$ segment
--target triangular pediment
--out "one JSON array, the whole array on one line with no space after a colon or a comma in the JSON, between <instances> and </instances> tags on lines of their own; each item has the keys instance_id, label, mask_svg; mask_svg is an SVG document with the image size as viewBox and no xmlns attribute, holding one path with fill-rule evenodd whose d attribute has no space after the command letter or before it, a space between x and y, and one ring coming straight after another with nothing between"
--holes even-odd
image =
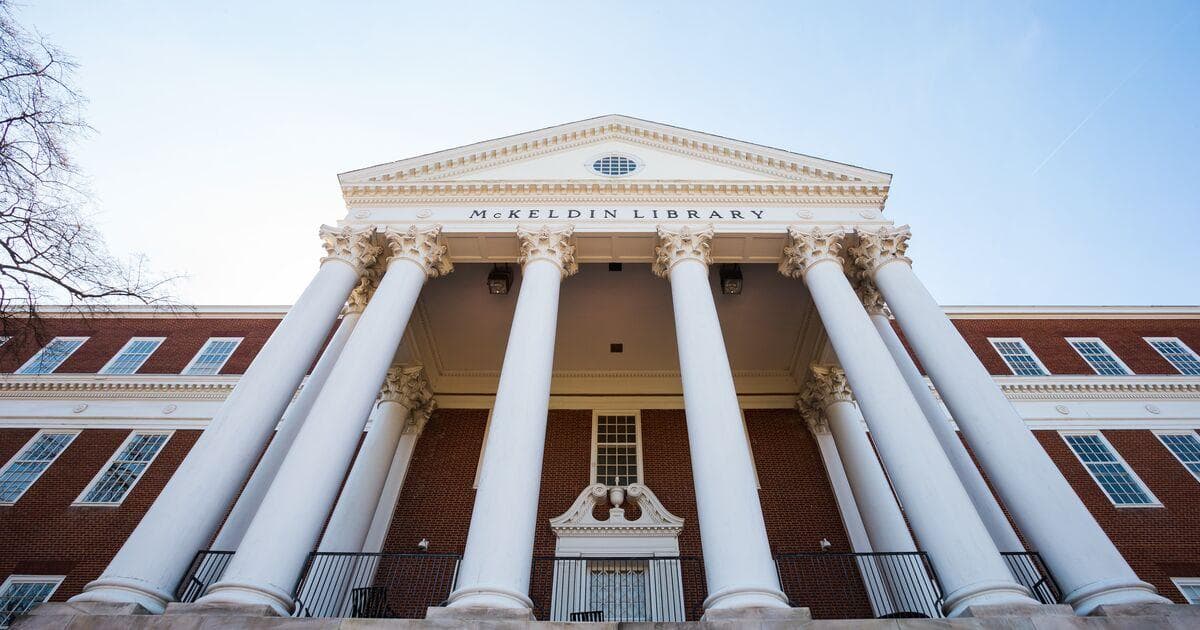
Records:
<instances>
[{"instance_id":1,"label":"triangular pediment","mask_svg":"<svg viewBox=\"0 0 1200 630\"><path fill-rule=\"evenodd\" d=\"M775 184L886 189L890 182L889 174L745 142L620 115L607 115L343 173L338 177L344 190L413 185L479 184L486 182L711 182L739 184ZM613 178L593 171L590 164L604 155L628 155L639 164L636 172Z\"/></svg>"}]
</instances>

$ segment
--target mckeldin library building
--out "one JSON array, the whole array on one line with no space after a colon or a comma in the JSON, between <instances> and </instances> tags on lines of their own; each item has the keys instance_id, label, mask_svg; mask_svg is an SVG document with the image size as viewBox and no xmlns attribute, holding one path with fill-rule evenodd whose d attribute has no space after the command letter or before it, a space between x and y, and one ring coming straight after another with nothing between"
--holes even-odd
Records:
<instances>
[{"instance_id":1,"label":"mckeldin library building","mask_svg":"<svg viewBox=\"0 0 1200 630\"><path fill-rule=\"evenodd\" d=\"M641 622L726 627L1186 628L1199 626L1200 563L1200 315L1199 307L943 307L928 291L906 249L922 232L888 219L888 173L614 114L342 173L339 178L347 213L331 226L313 226L327 253L318 261L279 261L315 270L291 307L116 308L93 312L48 309L41 334L10 331L0 348L0 624L20 628L355 628L627 626ZM982 260L963 260L983 282L1001 269Z\"/></svg>"}]
</instances>

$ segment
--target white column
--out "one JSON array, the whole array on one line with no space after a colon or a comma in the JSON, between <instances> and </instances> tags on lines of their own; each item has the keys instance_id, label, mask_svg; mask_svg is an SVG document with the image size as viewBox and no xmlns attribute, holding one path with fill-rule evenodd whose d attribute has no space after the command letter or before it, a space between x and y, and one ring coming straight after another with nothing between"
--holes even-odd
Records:
<instances>
[{"instance_id":1,"label":"white column","mask_svg":"<svg viewBox=\"0 0 1200 630\"><path fill-rule=\"evenodd\" d=\"M391 460L387 477L372 519L362 551L372 553L381 552L401 493L417 442L434 409L434 405L430 404L424 408L417 410L410 416Z\"/></svg>"},{"instance_id":2,"label":"white column","mask_svg":"<svg viewBox=\"0 0 1200 630\"><path fill-rule=\"evenodd\" d=\"M813 365L810 380L801 399L804 404L801 409L811 427L826 423L835 440L836 447L869 538L872 550L876 552L913 552L917 549L881 464L863 426L863 418L855 403L843 370L834 366Z\"/></svg>"},{"instance_id":3,"label":"white column","mask_svg":"<svg viewBox=\"0 0 1200 630\"><path fill-rule=\"evenodd\" d=\"M426 406L432 404L432 394L422 366L394 367L387 374L373 422L360 448L322 537L318 550L325 552L361 552L395 454L401 438L415 414L429 414Z\"/></svg>"},{"instance_id":4,"label":"white column","mask_svg":"<svg viewBox=\"0 0 1200 630\"><path fill-rule=\"evenodd\" d=\"M384 235L391 252L386 272L323 388L221 580L212 586L199 602L207 604L269 605L283 615L292 612L292 591L309 551L313 549L340 486L382 382L397 349L425 279L448 273L451 268L443 245L438 244L439 226L420 228L414 226L406 232L387 230Z\"/></svg>"},{"instance_id":5,"label":"white column","mask_svg":"<svg viewBox=\"0 0 1200 630\"><path fill-rule=\"evenodd\" d=\"M328 255L323 259L319 271L262 348L194 446L102 575L71 600L140 604L153 612L162 612L198 550L207 547L231 502L237 495L261 451L324 342L347 297L363 270L372 264L380 249L370 243L370 232L322 227L321 234Z\"/></svg>"},{"instance_id":6,"label":"white column","mask_svg":"<svg viewBox=\"0 0 1200 630\"><path fill-rule=\"evenodd\" d=\"M370 272L360 276L359 286L351 294L348 305L340 322L295 400L287 410L267 447L212 544L211 549L231 551L236 549L306 418L356 324L376 283Z\"/></svg>"},{"instance_id":7,"label":"white column","mask_svg":"<svg viewBox=\"0 0 1200 630\"><path fill-rule=\"evenodd\" d=\"M1013 527L945 413L893 327L882 296L871 281L865 277L858 279L855 288L872 321L909 386L968 494L999 550L1003 552L1023 552L1025 549Z\"/></svg>"},{"instance_id":8,"label":"white column","mask_svg":"<svg viewBox=\"0 0 1200 630\"><path fill-rule=\"evenodd\" d=\"M467 541L458 576L457 588L449 597L449 607L462 609L477 608L532 609L528 591L541 478L561 281L577 271L571 228L552 229L547 225L536 231L517 229L521 245L520 263L523 267L520 289L501 372L483 459Z\"/></svg>"},{"instance_id":9,"label":"white column","mask_svg":"<svg viewBox=\"0 0 1200 630\"><path fill-rule=\"evenodd\" d=\"M942 310L913 273L910 260L904 255L910 233L906 226L859 233L860 244L851 250L856 264L874 281L943 399L1019 527L1045 561L1064 594L1064 599L1080 614L1088 614L1098 606L1129 603L1165 603L1151 585L1139 580L1071 487Z\"/></svg>"},{"instance_id":10,"label":"white column","mask_svg":"<svg viewBox=\"0 0 1200 630\"><path fill-rule=\"evenodd\" d=\"M674 233L660 227L654 272L670 281L698 516L708 590L704 611L756 608L788 608L787 598L781 591L762 516L752 461L708 275L712 228L696 231L686 228Z\"/></svg>"},{"instance_id":11,"label":"white column","mask_svg":"<svg viewBox=\"0 0 1200 630\"><path fill-rule=\"evenodd\" d=\"M991 604L1036 604L1026 589L1015 582L903 378L845 276L840 255L843 235L841 231L825 232L818 229L807 232L793 226L779 271L787 275L804 279L839 360L855 392L879 452L921 545L928 553L946 590L944 606L947 616L960 616L968 606Z\"/></svg>"}]
</instances>

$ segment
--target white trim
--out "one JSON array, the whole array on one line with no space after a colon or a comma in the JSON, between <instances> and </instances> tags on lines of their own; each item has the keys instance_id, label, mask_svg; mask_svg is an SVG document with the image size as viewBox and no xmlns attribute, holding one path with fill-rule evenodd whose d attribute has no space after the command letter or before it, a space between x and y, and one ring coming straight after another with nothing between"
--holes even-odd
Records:
<instances>
[{"instance_id":1,"label":"white trim","mask_svg":"<svg viewBox=\"0 0 1200 630\"><path fill-rule=\"evenodd\" d=\"M1165 435L1185 435L1190 436L1200 442L1200 435L1195 430L1181 429L1171 430L1157 429L1152 431L1162 445L1180 464L1187 472L1191 473L1196 480L1200 482L1200 471L1195 472L1188 468L1186 464L1175 451L1170 448L1161 438Z\"/></svg>"},{"instance_id":2,"label":"white trim","mask_svg":"<svg viewBox=\"0 0 1200 630\"><path fill-rule=\"evenodd\" d=\"M472 484L472 488L478 490L480 478L483 460L486 449L491 426L493 408L489 407L485 424L485 429L480 449L475 472Z\"/></svg>"},{"instance_id":3,"label":"white trim","mask_svg":"<svg viewBox=\"0 0 1200 630\"><path fill-rule=\"evenodd\" d=\"M13 583L53 583L51 590L46 594L45 599L37 604L44 603L49 601L65 579L66 575L44 575L22 574L11 574L0 585L0 594L3 594Z\"/></svg>"},{"instance_id":4,"label":"white trim","mask_svg":"<svg viewBox=\"0 0 1200 630\"><path fill-rule=\"evenodd\" d=\"M1022 337L1006 337L998 338L988 337L987 340L999 357L1014 376L1049 376L1051 373L1032 350ZM1022 375L1017 373L1008 359L1000 350L996 345L998 342L1019 343L1026 352L1039 367L1043 371L1043 375Z\"/></svg>"},{"instance_id":5,"label":"white trim","mask_svg":"<svg viewBox=\"0 0 1200 630\"><path fill-rule=\"evenodd\" d=\"M91 338L87 336L56 336L40 349L13 373L19 376L36 376L54 373L80 348ZM61 361L51 371L38 374L26 374L21 372L38 360L41 356L51 345L60 340L65 341L80 341L80 343L64 355Z\"/></svg>"},{"instance_id":6,"label":"white trim","mask_svg":"<svg viewBox=\"0 0 1200 630\"><path fill-rule=\"evenodd\" d=\"M121 505L133 491L136 486L149 470L158 457L166 447L174 430L133 430L104 464L71 505L76 506L94 506L115 507ZM111 465L137 435L166 435L167 438L147 462L144 469L127 489L119 501L115 502L92 502L84 501L85 498L108 470Z\"/></svg>"},{"instance_id":7,"label":"white trim","mask_svg":"<svg viewBox=\"0 0 1200 630\"><path fill-rule=\"evenodd\" d=\"M1143 319L1191 319L1200 318L1200 306L1191 305L1163 306L1141 306L1135 305L1093 306L1082 305L1068 306L1019 305L943 305L942 310L953 319L1126 319L1130 318Z\"/></svg>"},{"instance_id":8,"label":"white trim","mask_svg":"<svg viewBox=\"0 0 1200 630\"><path fill-rule=\"evenodd\" d=\"M210 337L204 343L184 369L180 373L180 375L189 376L207 376L189 374L189 372L208 347L209 345L217 342L230 341L235 342L235 345L217 368L212 375L218 375L224 366L237 350L244 337Z\"/></svg>"},{"instance_id":9,"label":"white trim","mask_svg":"<svg viewBox=\"0 0 1200 630\"><path fill-rule=\"evenodd\" d=\"M1125 461L1117 449L1107 440L1102 431L1096 430L1059 430L1058 433L1070 451L1092 478L1096 484L1115 507L1123 509L1128 508L1163 508L1163 505L1130 465ZM1141 504L1117 504L1109 493L1108 489L1104 487L1066 438L1069 435L1080 435L1097 436L1117 461L1152 502Z\"/></svg>"},{"instance_id":10,"label":"white trim","mask_svg":"<svg viewBox=\"0 0 1200 630\"><path fill-rule=\"evenodd\" d=\"M1181 375L1188 376L1196 376L1194 375L1185 375L1181 369L1155 346L1150 342L1157 341L1178 343L1181 348L1192 356L1196 361L1200 362L1200 357L1197 353L1178 337L1143 337L1141 338Z\"/></svg>"},{"instance_id":11,"label":"white trim","mask_svg":"<svg viewBox=\"0 0 1200 630\"><path fill-rule=\"evenodd\" d=\"M592 414L591 429L590 484L598 483L596 474L598 449L598 419L599 415L610 416L633 416L635 424L637 479L631 481L627 480L625 484L626 486L632 483L645 483L645 473L642 444L642 427L640 410L593 410Z\"/></svg>"},{"instance_id":12,"label":"white trim","mask_svg":"<svg viewBox=\"0 0 1200 630\"><path fill-rule=\"evenodd\" d=\"M1171 577L1170 579L1180 593L1190 605L1200 605L1200 595L1195 599L1189 598L1187 593L1183 589L1184 586L1194 586L1200 588L1200 577Z\"/></svg>"},{"instance_id":13,"label":"white trim","mask_svg":"<svg viewBox=\"0 0 1200 630\"><path fill-rule=\"evenodd\" d=\"M127 342L97 373L100 375L109 375L106 371L115 364L118 359L136 342L149 341L156 341L157 344L153 350L148 354L134 367L133 371L127 374L118 374L121 375L136 375L144 364L159 348L167 337L132 337Z\"/></svg>"},{"instance_id":14,"label":"white trim","mask_svg":"<svg viewBox=\"0 0 1200 630\"><path fill-rule=\"evenodd\" d=\"M1068 343L1094 372L1098 375L1105 376L1128 376L1135 375L1134 371L1126 364L1121 359L1100 337L1066 337L1065 339ZM1102 347L1108 354L1125 372L1125 374L1119 375L1102 375L1075 344L1075 342L1091 342L1096 343Z\"/></svg>"},{"instance_id":15,"label":"white trim","mask_svg":"<svg viewBox=\"0 0 1200 630\"><path fill-rule=\"evenodd\" d=\"M11 465L20 459L37 440L44 434L68 434L73 436L54 457L48 463L45 469L39 473L19 495L11 501L0 501L0 506L6 506L13 505L22 498L25 494L71 445L80 432L80 430L42 428L19 449L0 469L0 475L7 471Z\"/></svg>"}]
</instances>

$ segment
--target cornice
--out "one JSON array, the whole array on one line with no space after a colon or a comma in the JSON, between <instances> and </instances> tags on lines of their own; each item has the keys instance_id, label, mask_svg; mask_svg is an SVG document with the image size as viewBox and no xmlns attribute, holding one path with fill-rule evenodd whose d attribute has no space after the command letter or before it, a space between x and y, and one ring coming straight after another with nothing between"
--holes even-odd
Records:
<instances>
[{"instance_id":1,"label":"cornice","mask_svg":"<svg viewBox=\"0 0 1200 630\"><path fill-rule=\"evenodd\" d=\"M241 376L222 376L198 378L173 375L164 375L129 377L104 377L93 375L41 375L37 376L0 376L0 399L145 399L222 400L232 391Z\"/></svg>"},{"instance_id":2,"label":"cornice","mask_svg":"<svg viewBox=\"0 0 1200 630\"><path fill-rule=\"evenodd\" d=\"M1073 400L1200 400L1200 377L1143 376L1139 377L1011 377L999 376L994 378L1008 399L1021 401L1040 400L1052 401Z\"/></svg>"}]
</instances>

